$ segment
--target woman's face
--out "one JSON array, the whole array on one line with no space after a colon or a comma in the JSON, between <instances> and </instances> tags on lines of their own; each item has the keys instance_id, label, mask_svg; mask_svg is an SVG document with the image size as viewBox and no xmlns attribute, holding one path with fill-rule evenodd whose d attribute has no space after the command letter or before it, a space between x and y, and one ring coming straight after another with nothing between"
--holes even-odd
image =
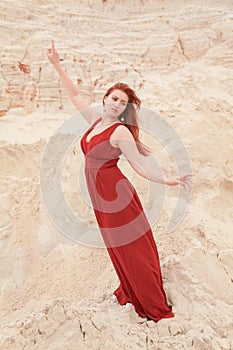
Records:
<instances>
[{"instance_id":1,"label":"woman's face","mask_svg":"<svg viewBox=\"0 0 233 350\"><path fill-rule=\"evenodd\" d=\"M113 116L117 117L122 114L124 110L125 110L129 99L128 98L127 94L120 90L113 90L109 95L104 98L105 107L105 111L108 113L109 116L115 117Z\"/></svg>"}]
</instances>

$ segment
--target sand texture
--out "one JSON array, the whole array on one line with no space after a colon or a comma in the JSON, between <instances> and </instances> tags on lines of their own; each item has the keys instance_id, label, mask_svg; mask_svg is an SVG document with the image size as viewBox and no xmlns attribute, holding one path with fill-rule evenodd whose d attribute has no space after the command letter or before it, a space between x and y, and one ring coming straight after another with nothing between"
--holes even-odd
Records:
<instances>
[{"instance_id":1,"label":"sand texture","mask_svg":"<svg viewBox=\"0 0 233 350\"><path fill-rule=\"evenodd\" d=\"M232 116L233 106L233 2L225 0L189 0L70 1L12 1L2 0L0 6L0 159L1 163L0 250L0 350L182 350L233 350L233 143ZM139 317L131 305L119 306L112 294L118 285L118 279L105 249L78 244L60 232L49 218L41 196L40 170L45 149L57 129L75 115L81 131L88 127L69 100L54 69L46 57L46 50L54 39L64 67L89 103L100 103L107 88L117 81L126 82L138 92L144 107L155 112L177 132L188 152L195 177L187 211L179 225L170 234L166 232L167 223L176 203L178 192L175 188L167 188L165 204L158 219L153 225L153 231L160 255L164 286L169 302L173 304L175 318L153 323ZM78 178L82 171L83 156L79 146L79 134L75 131L76 139L68 150L62 168L62 183L67 202L77 217L90 225L96 225L92 210L83 199ZM177 174L174 163L165 146L144 132L142 140L153 145L158 162L168 175ZM144 205L148 188L147 182L122 161L122 167L129 176ZM141 115L145 129L154 120ZM57 145L61 145L65 135L57 135ZM58 199L54 208L61 207ZM79 232L87 238L89 233Z\"/></svg>"}]
</instances>

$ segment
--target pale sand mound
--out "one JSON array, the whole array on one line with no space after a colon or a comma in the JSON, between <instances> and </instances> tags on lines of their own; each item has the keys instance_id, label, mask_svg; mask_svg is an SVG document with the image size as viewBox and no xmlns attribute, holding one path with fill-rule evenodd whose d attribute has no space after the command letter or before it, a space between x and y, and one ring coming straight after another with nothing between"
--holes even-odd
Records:
<instances>
[{"instance_id":1,"label":"pale sand mound","mask_svg":"<svg viewBox=\"0 0 233 350\"><path fill-rule=\"evenodd\" d=\"M1 322L0 349L97 350L129 349L162 350L172 349L229 350L233 348L233 287L233 240L232 236L233 200L232 94L233 90L232 57L232 1L201 1L164 1L159 3L134 0L126 3L109 1L81 3L70 2L53 4L44 0L41 6L31 5L33 12L29 11L28 3L2 1L2 14L1 41L5 48L1 63L1 115L10 109L0 120L1 139L0 146L1 175L0 240L0 302ZM83 82L78 81L83 94L95 102L100 102L106 87L116 81L124 81L138 89L146 107L150 107L162 116L179 134L188 150L195 176L193 192L188 212L178 227L171 234L166 234L166 227L176 202L177 189L167 188L165 205L153 228L160 255L165 289L175 313L175 318L161 321L157 324L138 317L131 305L119 306L111 293L119 284L106 250L76 244L56 229L48 217L41 196L40 175L41 161L50 136L76 112L61 89L56 75L48 63L44 53L51 37L55 37L64 62L74 81L82 78ZM95 225L95 220L91 209L83 199L79 180L84 160L77 140L68 151L62 169L62 182L66 199L75 214L90 225ZM149 135L143 135L144 141L153 145L158 162L168 174L175 174L175 166L168 151ZM147 200L147 183L122 162L122 166L136 187L143 203ZM23 73L16 67L19 60L30 65L31 74ZM145 128L151 121L146 117Z\"/></svg>"}]
</instances>

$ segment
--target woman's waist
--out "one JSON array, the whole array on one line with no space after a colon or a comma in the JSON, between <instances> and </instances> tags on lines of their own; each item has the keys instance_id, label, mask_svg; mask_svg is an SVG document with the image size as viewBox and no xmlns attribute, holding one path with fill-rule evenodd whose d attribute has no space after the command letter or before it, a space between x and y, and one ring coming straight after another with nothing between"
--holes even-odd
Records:
<instances>
[{"instance_id":1,"label":"woman's waist","mask_svg":"<svg viewBox=\"0 0 233 350\"><path fill-rule=\"evenodd\" d=\"M85 163L85 168L90 169L102 170L107 169L111 169L115 167L117 168L118 159L114 159L108 160L104 159L86 158Z\"/></svg>"}]
</instances>

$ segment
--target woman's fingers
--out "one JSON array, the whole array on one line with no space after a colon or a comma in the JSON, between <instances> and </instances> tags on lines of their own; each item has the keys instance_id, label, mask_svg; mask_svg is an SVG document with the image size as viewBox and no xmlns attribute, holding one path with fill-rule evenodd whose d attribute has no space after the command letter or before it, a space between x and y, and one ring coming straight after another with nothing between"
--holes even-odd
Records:
<instances>
[{"instance_id":1,"label":"woman's fingers","mask_svg":"<svg viewBox=\"0 0 233 350\"><path fill-rule=\"evenodd\" d=\"M173 186L180 185L184 187L184 189L188 190L192 183L191 176L192 178L193 174L186 174L186 175L174 178L168 178L166 184Z\"/></svg>"},{"instance_id":2,"label":"woman's fingers","mask_svg":"<svg viewBox=\"0 0 233 350\"><path fill-rule=\"evenodd\" d=\"M194 174L188 174L184 176L186 177L185 178L190 181L192 181L192 176L193 178Z\"/></svg>"},{"instance_id":3,"label":"woman's fingers","mask_svg":"<svg viewBox=\"0 0 233 350\"><path fill-rule=\"evenodd\" d=\"M50 62L55 65L55 64L59 64L60 60L61 61L63 60L60 58L58 53L55 48L54 40L52 40L51 45L51 47L47 49L47 56Z\"/></svg>"},{"instance_id":4,"label":"woman's fingers","mask_svg":"<svg viewBox=\"0 0 233 350\"><path fill-rule=\"evenodd\" d=\"M183 181L192 183L192 176L195 176L192 174L188 174L179 178L183 180Z\"/></svg>"},{"instance_id":5,"label":"woman's fingers","mask_svg":"<svg viewBox=\"0 0 233 350\"><path fill-rule=\"evenodd\" d=\"M186 189L188 189L191 184L192 184L192 179L190 178L194 175L192 174L188 174L184 176L178 178L181 185Z\"/></svg>"},{"instance_id":6,"label":"woman's fingers","mask_svg":"<svg viewBox=\"0 0 233 350\"><path fill-rule=\"evenodd\" d=\"M187 189L188 187L187 183L185 181L181 180L180 184L185 188L183 189Z\"/></svg>"},{"instance_id":7,"label":"woman's fingers","mask_svg":"<svg viewBox=\"0 0 233 350\"><path fill-rule=\"evenodd\" d=\"M54 40L52 40L52 43L51 48L48 48L47 52L50 54L54 52L55 52Z\"/></svg>"},{"instance_id":8,"label":"woman's fingers","mask_svg":"<svg viewBox=\"0 0 233 350\"><path fill-rule=\"evenodd\" d=\"M181 180L187 183L192 183L192 179L185 177L187 178L184 178Z\"/></svg>"}]
</instances>

